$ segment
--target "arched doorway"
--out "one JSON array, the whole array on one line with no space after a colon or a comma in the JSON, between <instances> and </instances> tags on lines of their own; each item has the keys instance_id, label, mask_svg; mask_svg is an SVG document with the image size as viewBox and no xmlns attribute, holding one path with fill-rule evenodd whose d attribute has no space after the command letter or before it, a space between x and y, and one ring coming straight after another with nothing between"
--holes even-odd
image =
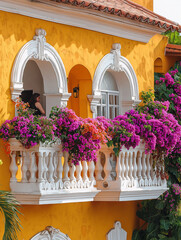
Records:
<instances>
[{"instance_id":1,"label":"arched doorway","mask_svg":"<svg viewBox=\"0 0 181 240\"><path fill-rule=\"evenodd\" d=\"M45 30L41 29L36 29L36 34L33 39L27 43L22 47L17 55L14 63L12 72L11 77L11 90L12 100L16 102L16 99L21 93L24 89L28 90L28 88L38 91L42 94L42 100L46 110L46 115L48 115L50 111L52 106L58 105L62 107L65 107L69 98L71 94L68 93L67 84L67 79L65 69L62 61L59 55L55 49L51 45L47 43L45 38L46 34Z\"/></svg>"},{"instance_id":2,"label":"arched doorway","mask_svg":"<svg viewBox=\"0 0 181 240\"><path fill-rule=\"evenodd\" d=\"M82 65L78 64L72 68L69 74L68 81L68 89L70 93L72 93L70 100L68 104L68 107L74 110L77 115L83 118L90 117L92 117L92 115L90 111L89 102L86 95L91 94L92 90L92 83L91 76L87 68ZM77 90L77 95L75 94L76 92Z\"/></svg>"},{"instance_id":3,"label":"arched doorway","mask_svg":"<svg viewBox=\"0 0 181 240\"><path fill-rule=\"evenodd\" d=\"M39 93L40 95L40 102L45 110L46 108L46 98L44 95L44 83L42 74L39 68L37 62L33 60L29 60L26 65L24 70L23 77L23 87L25 91L31 91L34 93Z\"/></svg>"}]
</instances>

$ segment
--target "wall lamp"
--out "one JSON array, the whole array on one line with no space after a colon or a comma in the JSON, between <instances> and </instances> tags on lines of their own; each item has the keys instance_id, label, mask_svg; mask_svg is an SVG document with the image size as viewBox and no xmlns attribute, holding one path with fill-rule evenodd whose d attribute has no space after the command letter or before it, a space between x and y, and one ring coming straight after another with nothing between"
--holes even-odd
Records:
<instances>
[{"instance_id":1,"label":"wall lamp","mask_svg":"<svg viewBox=\"0 0 181 240\"><path fill-rule=\"evenodd\" d=\"M78 87L74 87L73 90L73 96L74 98L78 98L79 96L79 85Z\"/></svg>"}]
</instances>

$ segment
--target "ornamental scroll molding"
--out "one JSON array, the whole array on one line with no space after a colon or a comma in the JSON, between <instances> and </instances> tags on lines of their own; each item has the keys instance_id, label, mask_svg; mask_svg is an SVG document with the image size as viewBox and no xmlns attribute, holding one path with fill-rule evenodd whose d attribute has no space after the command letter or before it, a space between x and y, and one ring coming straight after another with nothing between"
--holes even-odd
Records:
<instances>
[{"instance_id":1,"label":"ornamental scroll molding","mask_svg":"<svg viewBox=\"0 0 181 240\"><path fill-rule=\"evenodd\" d=\"M109 231L107 235L107 240L127 240L127 232L121 228L121 224L119 221L115 222L114 227L114 228Z\"/></svg>"},{"instance_id":2,"label":"ornamental scroll molding","mask_svg":"<svg viewBox=\"0 0 181 240\"><path fill-rule=\"evenodd\" d=\"M35 32L36 35L33 37L33 41L34 39L37 43L37 47L36 51L37 50L33 56L33 58L40 60L44 61L43 60L49 61L48 60L48 56L49 55L45 54L45 46L46 40L45 35L46 37L46 31L43 29L36 29Z\"/></svg>"},{"instance_id":3,"label":"ornamental scroll molding","mask_svg":"<svg viewBox=\"0 0 181 240\"><path fill-rule=\"evenodd\" d=\"M112 45L112 48L110 52L113 54L113 62L111 66L110 67L112 70L117 72L122 71L124 70L123 66L120 61L121 53L121 45L118 43L116 43Z\"/></svg>"},{"instance_id":4,"label":"ornamental scroll molding","mask_svg":"<svg viewBox=\"0 0 181 240\"><path fill-rule=\"evenodd\" d=\"M92 95L89 95L88 98L90 105L91 110L93 113L93 117L96 117L97 105L102 97L101 94L101 86L104 75L106 71L110 71L112 73L117 73L118 80L117 78L116 80L120 94L121 96L121 90L124 91L125 95L129 96L130 97L126 99L122 99L122 101L128 101L130 104L129 108L133 108L134 106L140 102L139 97L139 93L137 77L131 64L125 57L121 56L121 45L118 43L114 43L112 46L110 53L106 54L100 61L96 69L93 80ZM122 84L123 80L122 77L124 73L124 81L127 81L128 85L127 83L128 88L127 89L123 89L124 86Z\"/></svg>"},{"instance_id":5,"label":"ornamental scroll molding","mask_svg":"<svg viewBox=\"0 0 181 240\"><path fill-rule=\"evenodd\" d=\"M71 94L68 93L67 80L65 68L63 62L55 48L46 42L46 31L40 28L35 30L35 36L20 49L15 59L11 75L11 97L13 101L17 101L16 100L24 89L23 88L23 78L24 70L26 65L29 60L34 60L37 64L42 74L44 83L44 91L45 95L50 95L54 98L59 95L58 105L66 106L69 98ZM53 97L52 91L55 95ZM51 68L51 71L48 70ZM50 83L51 80L51 85Z\"/></svg>"},{"instance_id":6,"label":"ornamental scroll molding","mask_svg":"<svg viewBox=\"0 0 181 240\"><path fill-rule=\"evenodd\" d=\"M67 234L63 234L59 229L56 229L51 226L48 226L45 228L46 229L37 234L32 238L29 240L71 240L68 236Z\"/></svg>"}]
</instances>

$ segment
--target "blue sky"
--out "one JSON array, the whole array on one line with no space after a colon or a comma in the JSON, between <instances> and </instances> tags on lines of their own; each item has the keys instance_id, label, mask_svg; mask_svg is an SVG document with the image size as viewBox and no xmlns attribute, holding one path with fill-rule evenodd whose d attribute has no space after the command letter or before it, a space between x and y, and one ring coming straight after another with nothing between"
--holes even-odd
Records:
<instances>
[{"instance_id":1,"label":"blue sky","mask_svg":"<svg viewBox=\"0 0 181 240\"><path fill-rule=\"evenodd\" d=\"M181 0L154 0L154 12L155 12L163 16L180 24L181 26Z\"/></svg>"}]
</instances>

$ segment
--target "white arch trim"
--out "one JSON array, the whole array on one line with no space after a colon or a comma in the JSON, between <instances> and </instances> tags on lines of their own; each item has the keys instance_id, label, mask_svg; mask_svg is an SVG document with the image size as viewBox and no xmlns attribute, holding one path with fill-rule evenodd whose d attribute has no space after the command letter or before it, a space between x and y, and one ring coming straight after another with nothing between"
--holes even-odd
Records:
<instances>
[{"instance_id":1,"label":"white arch trim","mask_svg":"<svg viewBox=\"0 0 181 240\"><path fill-rule=\"evenodd\" d=\"M12 100L15 101L16 99L24 89L23 88L23 75L26 64L30 59L37 61L43 61L50 62L53 68L54 72L56 76L56 84L55 82L56 87L54 93L56 95L60 95L64 100L64 105L68 100L71 94L68 93L67 83L67 79L64 65L59 55L53 46L52 46L46 42L46 31L43 29L36 29L36 34L32 40L28 42L21 48L16 57L13 67L11 77L11 90ZM52 91L50 93L48 88L44 88L45 94L49 94L49 93L53 94Z\"/></svg>"},{"instance_id":2,"label":"white arch trim","mask_svg":"<svg viewBox=\"0 0 181 240\"><path fill-rule=\"evenodd\" d=\"M42 231L37 234L32 238L29 240L72 240L67 236L69 235L66 235L59 231L61 230L57 229L56 229L51 226L49 226L45 228L46 229Z\"/></svg>"},{"instance_id":3,"label":"white arch trim","mask_svg":"<svg viewBox=\"0 0 181 240\"><path fill-rule=\"evenodd\" d=\"M102 58L97 67L94 75L93 82L92 95L89 95L88 98L91 104L91 108L92 112L96 115L95 113L96 111L96 106L99 101L101 97L101 85L104 75L107 70L110 70L116 72L124 72L129 82L130 89L130 99L126 101L128 105L130 104L134 105L139 103L140 102L139 97L139 91L137 79L136 75L132 66L128 60L125 57L121 56L120 49L121 49L121 45L117 43L112 45L112 48L110 52ZM118 88L121 88L121 82L117 82L118 86ZM127 92L128 89L123 90Z\"/></svg>"}]
</instances>

